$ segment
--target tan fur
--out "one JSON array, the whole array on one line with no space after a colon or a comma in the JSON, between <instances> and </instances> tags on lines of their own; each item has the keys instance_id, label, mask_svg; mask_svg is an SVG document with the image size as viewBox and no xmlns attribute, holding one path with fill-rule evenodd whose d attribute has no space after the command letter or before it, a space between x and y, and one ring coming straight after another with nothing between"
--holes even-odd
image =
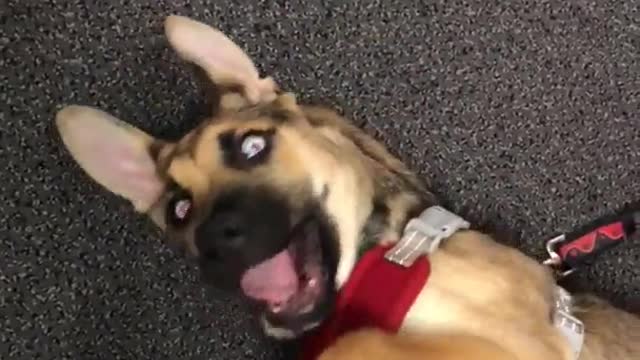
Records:
<instances>
[{"instance_id":1,"label":"tan fur","mask_svg":"<svg viewBox=\"0 0 640 360\"><path fill-rule=\"evenodd\" d=\"M57 114L57 124L63 140L73 157L88 174L112 192L125 197L164 229L163 211L172 191L168 187L151 202L156 183L141 201L122 181L104 172L84 135L93 131L86 124L100 127L105 134L117 138L122 147L137 156L132 159L146 166L150 156L154 163L158 178L167 183L174 182L193 193L196 215L204 213L218 192L234 185L266 186L286 195L294 208L306 198L323 199L324 209L336 223L341 254L337 274L337 285L342 284L354 266L357 249L362 241L392 242L397 240L408 219L435 201L426 186L399 160L393 156L379 143L328 108L298 104L293 95L283 92L270 78L260 79L249 62L243 74L234 74L215 68L203 58L190 54L189 44L205 44L206 36L214 38L244 64L248 60L218 33L185 18L170 17L166 24L168 38L187 61L195 61L212 113L203 123L176 143L156 139L101 112L81 107L67 107ZM554 281L548 269L516 250L497 243L489 235L466 230L454 235L431 257L432 273L428 283L409 312L399 334L387 335L370 329L348 334L323 354L322 360L374 359L487 360L571 360L570 349L551 323ZM586 343L580 360L640 360L640 320L599 300L580 298L578 316L584 320L587 330ZM226 132L240 134L253 129L275 129L275 145L269 161L255 168L240 171L226 166L218 142L219 136ZM191 254L198 255L193 240L193 228L188 227L174 235ZM215 80L217 89L210 88Z\"/></svg>"},{"instance_id":2,"label":"tan fur","mask_svg":"<svg viewBox=\"0 0 640 360\"><path fill-rule=\"evenodd\" d=\"M426 336L396 336L370 329L365 329L348 334L340 339L320 356L318 360L454 360L517 360L518 358L504 349L499 345L484 338L461 334L441 334Z\"/></svg>"},{"instance_id":3,"label":"tan fur","mask_svg":"<svg viewBox=\"0 0 640 360\"><path fill-rule=\"evenodd\" d=\"M432 272L425 290L421 293L408 314L403 327L414 331L435 332L465 332L478 336L483 336L496 341L522 359L570 359L570 353L562 338L550 321L551 307L553 301L554 281L548 270L516 250L496 243L489 236L473 231L458 232L445 242L441 248L430 257Z\"/></svg>"},{"instance_id":4,"label":"tan fur","mask_svg":"<svg viewBox=\"0 0 640 360\"><path fill-rule=\"evenodd\" d=\"M640 359L640 319L612 306L603 300L591 295L578 295L576 299L576 313L585 324L587 333L584 353L579 360L628 359Z\"/></svg>"}]
</instances>

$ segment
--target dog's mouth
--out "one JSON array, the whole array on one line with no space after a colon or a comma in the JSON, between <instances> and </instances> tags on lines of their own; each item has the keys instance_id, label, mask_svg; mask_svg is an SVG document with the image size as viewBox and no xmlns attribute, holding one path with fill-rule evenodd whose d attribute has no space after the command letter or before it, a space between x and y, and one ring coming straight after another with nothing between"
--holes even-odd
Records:
<instances>
[{"instance_id":1,"label":"dog's mouth","mask_svg":"<svg viewBox=\"0 0 640 360\"><path fill-rule=\"evenodd\" d=\"M322 242L322 231L320 223L313 219L308 219L298 224L291 232L288 247L270 258L246 270L241 278L241 289L246 296L261 303L264 307L264 315L263 319L271 329L279 328L280 337L293 337L315 326L321 319L327 298L327 290L330 286L326 262L324 258Z\"/></svg>"}]
</instances>

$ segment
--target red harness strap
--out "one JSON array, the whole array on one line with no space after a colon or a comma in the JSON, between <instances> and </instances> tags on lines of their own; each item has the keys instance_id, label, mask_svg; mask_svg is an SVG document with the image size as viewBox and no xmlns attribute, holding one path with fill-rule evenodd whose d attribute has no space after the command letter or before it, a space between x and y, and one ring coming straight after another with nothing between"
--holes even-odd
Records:
<instances>
[{"instance_id":1,"label":"red harness strap","mask_svg":"<svg viewBox=\"0 0 640 360\"><path fill-rule=\"evenodd\" d=\"M309 335L303 343L301 360L315 360L321 353L325 349L346 332L366 327L374 327L393 332L398 331L408 311L418 295L425 285L430 274L430 264L426 256L419 257L409 268L395 264L384 258L385 253L392 247L378 246L365 253L355 267L350 277L343 286L337 296L335 308L332 314L315 333Z\"/></svg>"}]
</instances>

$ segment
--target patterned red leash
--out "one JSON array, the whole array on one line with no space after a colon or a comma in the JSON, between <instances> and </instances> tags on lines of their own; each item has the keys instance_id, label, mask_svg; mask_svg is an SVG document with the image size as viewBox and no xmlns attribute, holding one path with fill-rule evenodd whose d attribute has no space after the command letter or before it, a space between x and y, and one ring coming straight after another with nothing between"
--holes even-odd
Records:
<instances>
[{"instance_id":1,"label":"patterned red leash","mask_svg":"<svg viewBox=\"0 0 640 360\"><path fill-rule=\"evenodd\" d=\"M555 269L559 277L564 277L574 272L579 268L590 264L605 252L625 242L640 229L640 211L629 211L622 214L606 217L572 233L558 235L547 242L546 248L550 257L543 263Z\"/></svg>"}]
</instances>

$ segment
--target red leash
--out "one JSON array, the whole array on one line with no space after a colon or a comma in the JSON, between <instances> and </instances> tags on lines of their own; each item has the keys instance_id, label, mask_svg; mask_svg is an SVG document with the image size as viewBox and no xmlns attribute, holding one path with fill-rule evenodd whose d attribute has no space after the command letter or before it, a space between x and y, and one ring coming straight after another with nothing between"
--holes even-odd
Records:
<instances>
[{"instance_id":1,"label":"red leash","mask_svg":"<svg viewBox=\"0 0 640 360\"><path fill-rule=\"evenodd\" d=\"M301 360L314 360L328 347L343 334L350 331L366 327L374 327L393 332L397 332L408 311L427 281L430 273L430 265L427 257L423 256L418 259L409 267L400 266L385 259L385 254L391 247L376 246L364 254L355 267L351 275L338 294L335 308L332 314L315 333L309 334L305 339L303 343Z\"/></svg>"},{"instance_id":2,"label":"red leash","mask_svg":"<svg viewBox=\"0 0 640 360\"><path fill-rule=\"evenodd\" d=\"M590 265L595 259L605 252L625 242L640 229L640 211L630 211L619 215L609 216L594 222L570 234L562 234L548 241L546 247L550 258L543 263L555 268L561 277L569 275L582 266Z\"/></svg>"}]
</instances>

